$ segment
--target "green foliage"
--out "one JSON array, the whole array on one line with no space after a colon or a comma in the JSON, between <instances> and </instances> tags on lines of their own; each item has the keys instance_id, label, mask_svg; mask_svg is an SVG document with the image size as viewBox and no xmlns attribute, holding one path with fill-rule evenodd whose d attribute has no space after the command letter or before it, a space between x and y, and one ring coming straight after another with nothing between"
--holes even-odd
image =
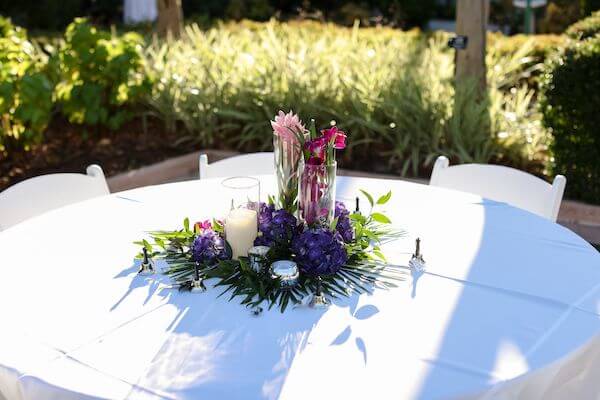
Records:
<instances>
[{"instance_id":1,"label":"green foliage","mask_svg":"<svg viewBox=\"0 0 600 400\"><path fill-rule=\"evenodd\" d=\"M570 26L565 33L569 37L575 40L584 40L596 36L600 31L600 10L598 10L590 15L590 16Z\"/></svg>"},{"instance_id":2,"label":"green foliage","mask_svg":"<svg viewBox=\"0 0 600 400\"><path fill-rule=\"evenodd\" d=\"M581 11L583 16L587 16L591 14L592 12L600 10L600 0L580 0L581 6Z\"/></svg>"},{"instance_id":3,"label":"green foliage","mask_svg":"<svg viewBox=\"0 0 600 400\"><path fill-rule=\"evenodd\" d=\"M56 98L64 113L72 123L93 125L102 124L115 129L132 116L129 106L138 103L151 89L151 81L146 72L141 54L143 41L139 35L132 32L119 36L100 30L89 24L87 20L77 18L66 30L64 42L51 62L59 73L59 81L56 87Z\"/></svg>"},{"instance_id":4,"label":"green foliage","mask_svg":"<svg viewBox=\"0 0 600 400\"><path fill-rule=\"evenodd\" d=\"M581 42L573 41L556 57L547 63L543 79L541 107L544 115L543 122L551 131L554 138L553 150L555 161L555 173L565 174L568 178L567 190L569 195L589 202L600 203L600 195L600 164L598 156L600 152L600 74L600 35Z\"/></svg>"},{"instance_id":5,"label":"green foliage","mask_svg":"<svg viewBox=\"0 0 600 400\"><path fill-rule=\"evenodd\" d=\"M10 20L0 17L0 151L10 147L21 147L28 149L30 145L39 141L45 128L50 120L53 105L52 100L52 92L53 88L44 70L44 64L39 52L28 40L26 30L13 26Z\"/></svg>"},{"instance_id":6,"label":"green foliage","mask_svg":"<svg viewBox=\"0 0 600 400\"><path fill-rule=\"evenodd\" d=\"M488 51L492 51L501 56L509 56L518 51L523 47L528 47L527 57L533 57L538 62L542 62L553 53L556 51L556 48L562 46L566 41L563 35L550 34L534 35L518 34L510 36L505 36L500 33L493 33L489 32L487 36L488 44Z\"/></svg>"},{"instance_id":7,"label":"green foliage","mask_svg":"<svg viewBox=\"0 0 600 400\"><path fill-rule=\"evenodd\" d=\"M147 63L157 78L150 102L168 128L174 130L180 123L189 135L205 145L229 143L241 149L271 149L272 137L269 121L279 109L292 110L324 122L334 121L351 135L350 145L342 157L370 160L367 154L377 154L380 160L388 160L387 171L413 175L424 173L438 154L447 154L456 162L486 162L492 159L507 159L529 168L533 162L538 173L544 168L536 164L547 157L536 150L546 151L544 145L517 148L517 143L542 142L548 138L539 121L541 117L535 110L535 100L529 96L523 101L523 94L535 89L532 76L539 68L539 58L535 57L535 39L522 41L509 52L502 37L496 38L488 52L489 102L479 103L476 97L467 94L474 88L458 88L468 95L454 96L454 53L447 48L448 34L424 35L415 31L404 32L387 28L348 29L329 24L306 22L285 24L272 21L266 24L248 23L222 25L205 31L194 25L188 26L181 41L173 43L155 43L146 50Z\"/></svg>"}]
</instances>

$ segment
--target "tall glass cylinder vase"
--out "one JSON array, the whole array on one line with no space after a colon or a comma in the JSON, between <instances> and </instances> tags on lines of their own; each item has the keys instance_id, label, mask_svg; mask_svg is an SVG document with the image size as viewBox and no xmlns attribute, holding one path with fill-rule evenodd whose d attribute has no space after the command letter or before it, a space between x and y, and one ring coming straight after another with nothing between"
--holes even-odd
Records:
<instances>
[{"instance_id":1,"label":"tall glass cylinder vase","mask_svg":"<svg viewBox=\"0 0 600 400\"><path fill-rule=\"evenodd\" d=\"M316 165L306 164L301 160L300 166L299 201L299 214L300 220L309 226L322 225L328 226L334 218L336 187L336 178L337 162L330 165Z\"/></svg>"},{"instance_id":2,"label":"tall glass cylinder vase","mask_svg":"<svg viewBox=\"0 0 600 400\"><path fill-rule=\"evenodd\" d=\"M275 171L277 183L277 190L278 196L276 200L279 206L291 213L296 213L298 205L298 173L300 160L302 159L302 151L301 146L295 139L286 139L282 138L275 133L273 138L274 150Z\"/></svg>"}]
</instances>

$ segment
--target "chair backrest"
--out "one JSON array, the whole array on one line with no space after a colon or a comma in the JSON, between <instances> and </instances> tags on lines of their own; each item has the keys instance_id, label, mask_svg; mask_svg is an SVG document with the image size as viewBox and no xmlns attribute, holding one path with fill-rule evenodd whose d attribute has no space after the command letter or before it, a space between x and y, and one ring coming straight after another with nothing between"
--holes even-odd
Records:
<instances>
[{"instance_id":1,"label":"chair backrest","mask_svg":"<svg viewBox=\"0 0 600 400\"><path fill-rule=\"evenodd\" d=\"M539 178L525 172L512 168L503 166L479 164L465 164L453 166L449 166L449 159L441 155L435 162L429 185L459 190L476 194L489 199L504 202L529 211L556 222L566 183L566 178L560 174L556 176L552 185Z\"/></svg>"},{"instance_id":2,"label":"chair backrest","mask_svg":"<svg viewBox=\"0 0 600 400\"><path fill-rule=\"evenodd\" d=\"M103 171L98 165L91 165L86 170L87 174L68 173L48 174L25 180L8 188L0 193L0 231L27 219L57 208L80 201L95 197L110 194Z\"/></svg>"},{"instance_id":3,"label":"chair backrest","mask_svg":"<svg viewBox=\"0 0 600 400\"><path fill-rule=\"evenodd\" d=\"M274 174L274 154L271 152L260 152L240 155L232 157L209 164L207 154L201 154L199 160L199 179L233 176L262 175Z\"/></svg>"}]
</instances>

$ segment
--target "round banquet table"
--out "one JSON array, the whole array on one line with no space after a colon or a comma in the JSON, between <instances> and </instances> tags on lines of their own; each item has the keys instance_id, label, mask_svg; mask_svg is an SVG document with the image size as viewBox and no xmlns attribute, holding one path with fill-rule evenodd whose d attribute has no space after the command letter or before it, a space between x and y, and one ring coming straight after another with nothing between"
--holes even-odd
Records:
<instances>
[{"instance_id":1,"label":"round banquet table","mask_svg":"<svg viewBox=\"0 0 600 400\"><path fill-rule=\"evenodd\" d=\"M600 254L570 230L518 208L470 194L401 181L338 177L337 197L352 206L360 188L377 195L393 190L392 200L383 207L396 228L406 230L406 236L383 247L390 264L396 265L404 278L396 288L334 300L329 309L289 308L282 314L275 307L257 316L210 285L207 293L179 293L164 275L138 276L134 257L140 248L132 243L150 230L179 228L187 215L193 222L219 214L228 203L217 178L140 188L86 201L49 212L0 233L0 398L12 399L172 399L315 399L414 399L452 398L486 390L491 386L545 366L577 349L600 332ZM427 266L425 274L413 274L406 266L419 236ZM263 196L275 186L273 176L260 176Z\"/></svg>"}]
</instances>

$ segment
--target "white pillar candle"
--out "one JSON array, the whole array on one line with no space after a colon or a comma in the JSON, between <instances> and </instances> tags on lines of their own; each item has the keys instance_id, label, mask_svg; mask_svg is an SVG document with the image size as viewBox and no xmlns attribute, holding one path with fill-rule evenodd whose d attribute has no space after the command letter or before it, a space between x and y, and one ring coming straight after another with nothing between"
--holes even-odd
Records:
<instances>
[{"instance_id":1,"label":"white pillar candle","mask_svg":"<svg viewBox=\"0 0 600 400\"><path fill-rule=\"evenodd\" d=\"M232 255L233 259L237 259L241 256L247 256L249 248L253 247L253 243L257 236L257 212L253 210L244 208L238 208L230 211L225 221L225 233L227 242L229 243L232 249Z\"/></svg>"}]
</instances>

